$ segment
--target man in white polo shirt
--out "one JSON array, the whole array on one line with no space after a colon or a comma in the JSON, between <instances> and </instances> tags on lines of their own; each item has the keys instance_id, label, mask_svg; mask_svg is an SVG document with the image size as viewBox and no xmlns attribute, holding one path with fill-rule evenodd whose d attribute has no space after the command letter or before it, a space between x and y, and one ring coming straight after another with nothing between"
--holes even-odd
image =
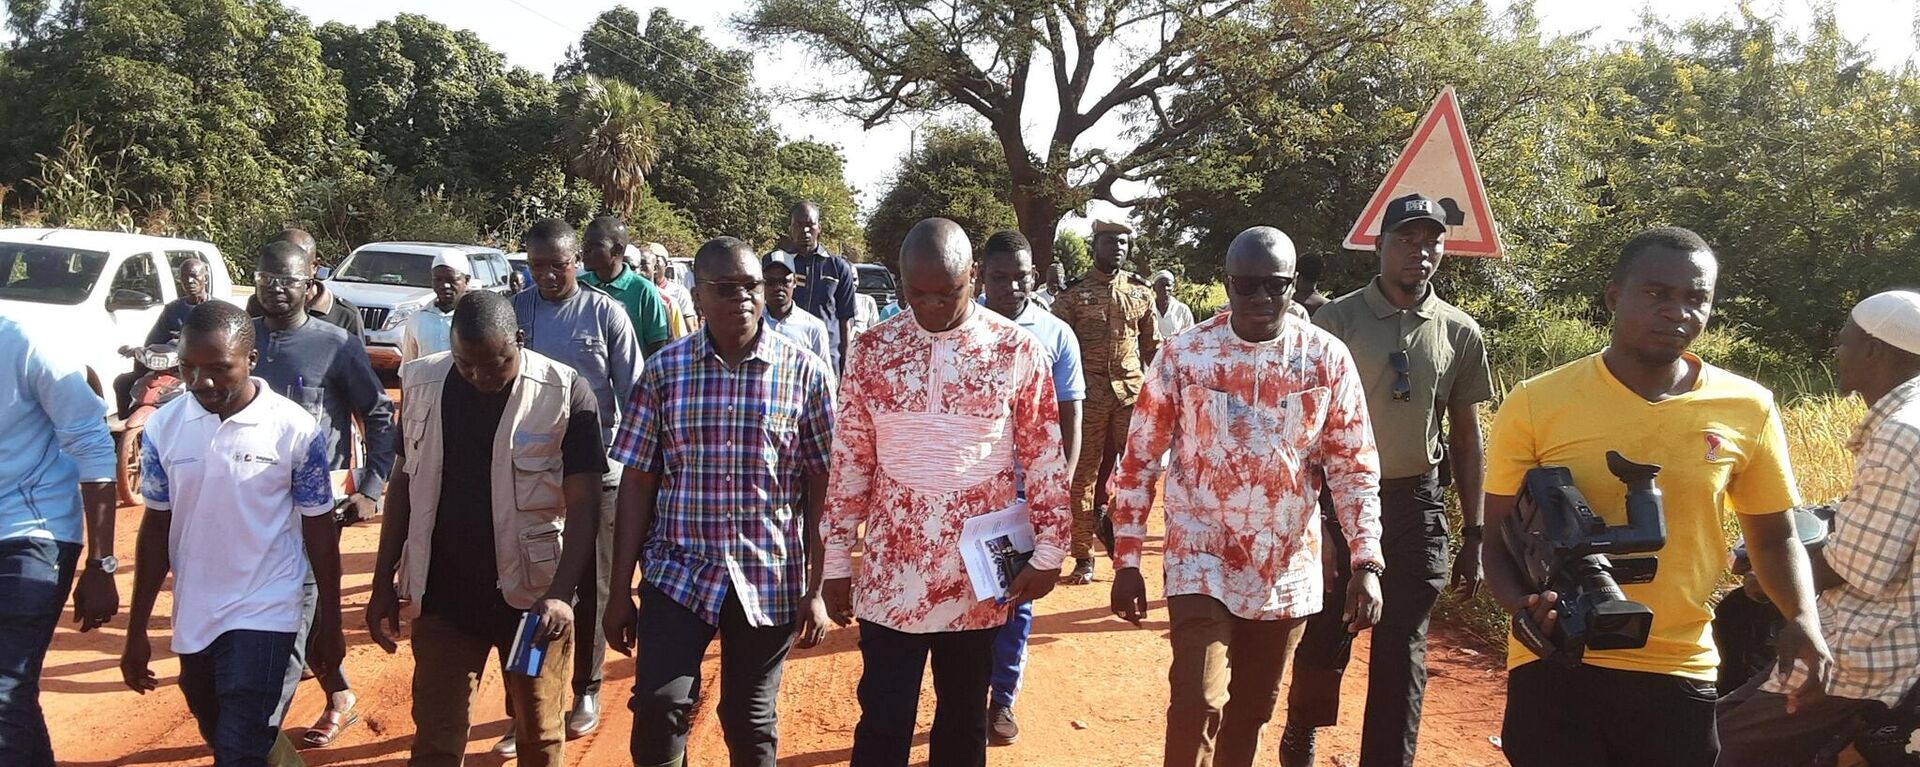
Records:
<instances>
[{"instance_id":1,"label":"man in white polo shirt","mask_svg":"<svg viewBox=\"0 0 1920 767\"><path fill-rule=\"evenodd\" d=\"M318 592L305 661L319 675L338 667L345 651L339 616L339 562L326 434L310 413L249 374L256 355L253 323L241 308L212 300L193 309L181 331L180 370L193 396L168 403L149 420L142 444L142 494L147 504L136 547L136 578L121 670L127 686L143 695L159 684L149 667L148 623L167 572L174 573L171 647L180 657L180 686L218 765L266 766L301 668L291 660L303 622L304 585L311 561Z\"/></svg>"}]
</instances>

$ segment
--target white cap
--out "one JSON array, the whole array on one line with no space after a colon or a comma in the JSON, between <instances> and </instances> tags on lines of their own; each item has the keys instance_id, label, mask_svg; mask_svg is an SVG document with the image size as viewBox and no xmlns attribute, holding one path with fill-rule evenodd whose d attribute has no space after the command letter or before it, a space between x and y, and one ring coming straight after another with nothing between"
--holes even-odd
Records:
<instances>
[{"instance_id":1,"label":"white cap","mask_svg":"<svg viewBox=\"0 0 1920 767\"><path fill-rule=\"evenodd\" d=\"M1897 290L1880 293L1862 301L1851 311L1851 319L1867 334L1892 346L1913 354L1920 354L1920 293Z\"/></svg>"},{"instance_id":2,"label":"white cap","mask_svg":"<svg viewBox=\"0 0 1920 767\"><path fill-rule=\"evenodd\" d=\"M432 263L432 268L446 267L459 274L470 276L472 275L470 260L465 254L456 252L444 252L435 257Z\"/></svg>"},{"instance_id":3,"label":"white cap","mask_svg":"<svg viewBox=\"0 0 1920 767\"><path fill-rule=\"evenodd\" d=\"M1176 282L1175 276L1168 270L1160 270L1153 275L1151 282L1155 284L1164 279L1170 282Z\"/></svg>"},{"instance_id":4,"label":"white cap","mask_svg":"<svg viewBox=\"0 0 1920 767\"><path fill-rule=\"evenodd\" d=\"M647 242L645 245L647 251L656 257L663 259L669 258L669 253L666 247L662 244L658 242Z\"/></svg>"}]
</instances>

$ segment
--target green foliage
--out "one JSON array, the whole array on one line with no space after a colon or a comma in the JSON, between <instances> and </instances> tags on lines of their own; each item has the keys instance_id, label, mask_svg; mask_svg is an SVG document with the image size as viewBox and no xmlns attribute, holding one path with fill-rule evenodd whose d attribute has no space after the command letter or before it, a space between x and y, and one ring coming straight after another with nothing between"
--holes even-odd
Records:
<instances>
[{"instance_id":1,"label":"green foliage","mask_svg":"<svg viewBox=\"0 0 1920 767\"><path fill-rule=\"evenodd\" d=\"M659 156L659 134L668 114L664 105L652 96L620 80L603 79L589 75L566 82L562 97L563 109L567 116L565 142L571 149L568 169L598 186L607 207L616 215L630 216L646 188L645 176Z\"/></svg>"},{"instance_id":2,"label":"green foliage","mask_svg":"<svg viewBox=\"0 0 1920 767\"><path fill-rule=\"evenodd\" d=\"M91 128L76 122L67 131L55 156L36 155L40 162L40 175L26 182L38 195L40 223L50 226L127 231L132 229L132 218L119 196L120 186L117 173L94 154L90 144Z\"/></svg>"},{"instance_id":3,"label":"green foliage","mask_svg":"<svg viewBox=\"0 0 1920 767\"><path fill-rule=\"evenodd\" d=\"M1062 274L1067 275L1071 278L1085 274L1091 267L1090 245L1086 238L1073 231L1061 230L1054 238L1054 254Z\"/></svg>"},{"instance_id":4,"label":"green foliage","mask_svg":"<svg viewBox=\"0 0 1920 767\"><path fill-rule=\"evenodd\" d=\"M867 251L890 268L897 263L899 248L911 226L929 217L946 217L961 225L977 250L993 232L1018 225L1012 208L1006 201L1006 190L1011 182L996 140L984 131L961 125L937 125L927 128L921 143L904 160L868 221L866 232Z\"/></svg>"}]
</instances>

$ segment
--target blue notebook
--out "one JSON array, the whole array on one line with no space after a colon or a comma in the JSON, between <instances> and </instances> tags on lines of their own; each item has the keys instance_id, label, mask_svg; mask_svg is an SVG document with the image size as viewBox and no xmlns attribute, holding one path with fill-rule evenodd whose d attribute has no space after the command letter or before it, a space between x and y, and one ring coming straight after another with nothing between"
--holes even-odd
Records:
<instances>
[{"instance_id":1,"label":"blue notebook","mask_svg":"<svg viewBox=\"0 0 1920 767\"><path fill-rule=\"evenodd\" d=\"M539 638L544 634L541 628L542 621L533 613L529 612L524 614L515 633L515 638L506 665L506 671L533 677L539 676L547 648L547 641Z\"/></svg>"}]
</instances>

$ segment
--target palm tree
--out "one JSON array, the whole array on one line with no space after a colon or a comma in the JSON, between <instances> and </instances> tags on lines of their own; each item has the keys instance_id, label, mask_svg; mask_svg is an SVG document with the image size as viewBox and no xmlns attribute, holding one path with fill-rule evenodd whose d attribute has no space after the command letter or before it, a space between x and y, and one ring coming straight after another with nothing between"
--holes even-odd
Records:
<instances>
[{"instance_id":1,"label":"palm tree","mask_svg":"<svg viewBox=\"0 0 1920 767\"><path fill-rule=\"evenodd\" d=\"M652 96L620 80L587 76L568 81L564 104L568 112L568 129L563 139L572 172L600 188L606 207L622 216L630 216L646 189L645 177L658 157L661 127L668 114L665 106Z\"/></svg>"}]
</instances>

